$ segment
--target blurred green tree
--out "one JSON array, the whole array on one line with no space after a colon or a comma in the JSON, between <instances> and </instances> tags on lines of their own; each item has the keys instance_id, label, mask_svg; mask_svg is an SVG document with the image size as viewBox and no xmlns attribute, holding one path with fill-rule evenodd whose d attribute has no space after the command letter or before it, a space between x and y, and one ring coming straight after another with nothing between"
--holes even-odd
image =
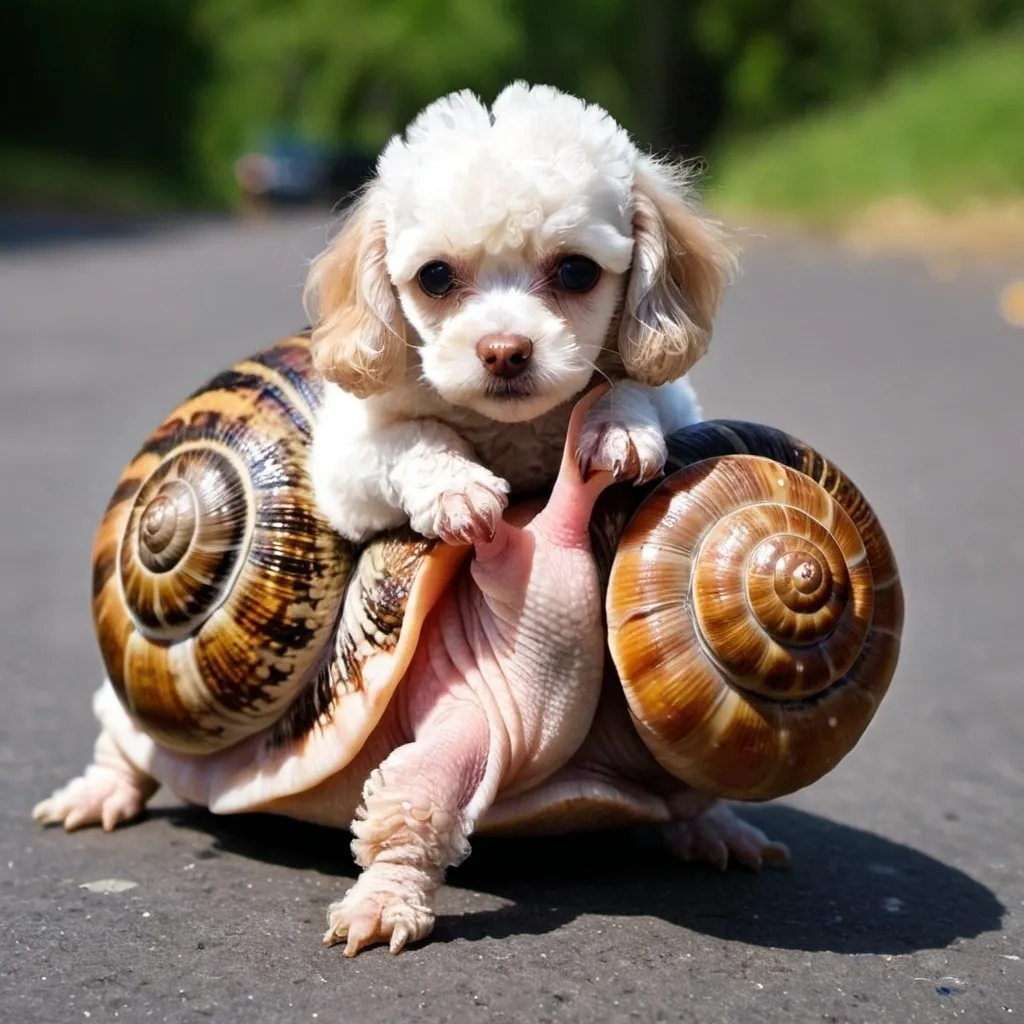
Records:
<instances>
[{"instance_id":1,"label":"blurred green tree","mask_svg":"<svg viewBox=\"0 0 1024 1024\"><path fill-rule=\"evenodd\" d=\"M871 88L897 68L937 47L1004 24L1020 12L1020 0L560 0L489 0L164 0L5 0L0 6L0 36L6 45L0 96L0 147L67 154L193 183L222 200L233 191L232 164L242 151L283 133L316 142L344 143L373 152L425 104L449 90L469 87L488 99L515 77L559 86L603 104L646 144L694 153L726 135L750 132Z\"/></svg>"},{"instance_id":2,"label":"blurred green tree","mask_svg":"<svg viewBox=\"0 0 1024 1024\"><path fill-rule=\"evenodd\" d=\"M72 155L182 181L190 179L194 166L191 137L196 119L196 93L207 74L207 49L196 36L193 15L203 0L117 0L5 0L0 5L0 31L4 57L0 88L0 151L14 147L61 155Z\"/></svg>"},{"instance_id":3,"label":"blurred green tree","mask_svg":"<svg viewBox=\"0 0 1024 1024\"><path fill-rule=\"evenodd\" d=\"M719 90L721 115L715 129L728 132L744 132L770 126L816 106L853 96L877 85L897 69L943 45L956 44L1021 15L1021 0L748 0L695 0L691 7L690 29L695 46L708 62L709 76Z\"/></svg>"},{"instance_id":4,"label":"blurred green tree","mask_svg":"<svg viewBox=\"0 0 1024 1024\"><path fill-rule=\"evenodd\" d=\"M522 47L521 31L505 3L482 4L475 0L451 0L443 6L429 0L206 0L197 11L197 27L213 55L212 74L201 97L196 139L197 151L211 183L227 181L227 169L242 148L257 145L271 132L293 132L314 141L341 142L374 151L430 99L453 89L469 86L486 91L497 89L511 56Z\"/></svg>"}]
</instances>

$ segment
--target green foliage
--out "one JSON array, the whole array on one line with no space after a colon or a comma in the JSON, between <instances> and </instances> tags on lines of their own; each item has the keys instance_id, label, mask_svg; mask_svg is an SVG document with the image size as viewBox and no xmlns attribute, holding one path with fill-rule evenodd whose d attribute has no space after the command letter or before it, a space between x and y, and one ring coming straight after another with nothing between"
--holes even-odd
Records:
<instances>
[{"instance_id":1,"label":"green foliage","mask_svg":"<svg viewBox=\"0 0 1024 1024\"><path fill-rule=\"evenodd\" d=\"M209 176L223 181L227 167L243 147L257 145L274 130L296 131L315 141L342 141L375 150L431 97L469 85L486 90L495 89L508 56L522 45L518 27L503 4L485 5L475 0L451 0L441 8L431 0L207 0L198 11L197 27L215 59L212 77L203 93L196 146Z\"/></svg>"},{"instance_id":2,"label":"green foliage","mask_svg":"<svg viewBox=\"0 0 1024 1024\"><path fill-rule=\"evenodd\" d=\"M812 107L854 96L884 80L892 71L942 45L967 41L984 29L1003 24L1020 11L1019 0L699 0L692 23L699 49L714 61L714 75L722 88L723 130L734 132L762 128L799 114Z\"/></svg>"},{"instance_id":3,"label":"green foliage","mask_svg":"<svg viewBox=\"0 0 1024 1024\"><path fill-rule=\"evenodd\" d=\"M725 147L713 164L712 194L723 206L800 214L818 222L838 219L880 197L912 195L938 207L957 205L965 197L993 199L1024 194L1024 26L1017 30L938 57L922 68L907 68L874 95L810 116L760 141L755 139Z\"/></svg>"},{"instance_id":4,"label":"green foliage","mask_svg":"<svg viewBox=\"0 0 1024 1024\"><path fill-rule=\"evenodd\" d=\"M5 148L0 164L0 196L16 200L20 208L38 208L47 212L56 208L66 212L76 211L127 216L145 216L183 210L194 206L202 199L194 190L172 179L168 180L151 172L126 169L80 157L29 150Z\"/></svg>"},{"instance_id":5,"label":"green foliage","mask_svg":"<svg viewBox=\"0 0 1024 1024\"><path fill-rule=\"evenodd\" d=\"M1006 23L1021 0L559 0L262 0L6 0L0 7L0 37L5 41L5 69L0 94L0 150L69 156L131 174L145 174L224 199L232 190L231 164L242 151L280 133L375 150L426 103L449 90L468 87L489 98L514 77L554 84L603 104L647 144L690 152L862 93L914 58Z\"/></svg>"},{"instance_id":6,"label":"green foliage","mask_svg":"<svg viewBox=\"0 0 1024 1024\"><path fill-rule=\"evenodd\" d=\"M195 119L196 88L206 77L207 52L194 34L193 15L201 0L4 0L0 5L0 37L3 41L3 73L0 77L0 151L7 156L12 148L70 155L185 182L195 169L190 137Z\"/></svg>"}]
</instances>

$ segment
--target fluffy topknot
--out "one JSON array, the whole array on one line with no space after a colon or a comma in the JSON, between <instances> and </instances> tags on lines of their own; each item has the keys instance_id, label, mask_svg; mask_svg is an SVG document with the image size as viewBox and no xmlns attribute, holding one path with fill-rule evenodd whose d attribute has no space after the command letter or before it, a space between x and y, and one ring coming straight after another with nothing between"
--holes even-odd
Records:
<instances>
[{"instance_id":1,"label":"fluffy topknot","mask_svg":"<svg viewBox=\"0 0 1024 1024\"><path fill-rule=\"evenodd\" d=\"M604 109L548 87L515 82L500 93L491 110L471 91L456 92L429 105L411 124L404 134L391 139L378 160L379 202L389 241L389 269L398 279L407 275L426 238L456 250L480 247L490 253L522 248L530 240L549 245L563 232L584 228L605 255L609 269L624 271L631 257L632 188L640 154L628 135Z\"/></svg>"}]
</instances>

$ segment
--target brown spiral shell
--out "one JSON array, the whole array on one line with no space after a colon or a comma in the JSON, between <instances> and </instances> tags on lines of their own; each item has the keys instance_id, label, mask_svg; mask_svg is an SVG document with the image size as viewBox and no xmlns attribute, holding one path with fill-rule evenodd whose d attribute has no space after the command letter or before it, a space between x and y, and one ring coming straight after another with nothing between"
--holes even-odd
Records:
<instances>
[{"instance_id":1,"label":"brown spiral shell","mask_svg":"<svg viewBox=\"0 0 1024 1024\"><path fill-rule=\"evenodd\" d=\"M159 744L178 751L203 754L230 746L278 719L327 658L354 552L325 523L315 506L306 464L314 414L322 396L311 369L308 338L296 335L234 366L204 385L166 419L124 471L98 531L93 550L93 616L107 674L130 714Z\"/></svg>"},{"instance_id":2,"label":"brown spiral shell","mask_svg":"<svg viewBox=\"0 0 1024 1024\"><path fill-rule=\"evenodd\" d=\"M903 620L903 595L893 554L879 521L855 484L810 447L774 428L736 421L708 421L670 437L668 474L647 495L617 540L607 592L608 645L639 733L660 764L687 783L712 795L743 800L768 800L805 787L832 770L859 740L888 689L898 659Z\"/></svg>"}]
</instances>

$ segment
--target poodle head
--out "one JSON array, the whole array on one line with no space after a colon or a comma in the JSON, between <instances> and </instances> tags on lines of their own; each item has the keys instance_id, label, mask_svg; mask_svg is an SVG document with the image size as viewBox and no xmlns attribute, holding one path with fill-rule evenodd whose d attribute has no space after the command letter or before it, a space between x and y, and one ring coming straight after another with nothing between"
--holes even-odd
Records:
<instances>
[{"instance_id":1,"label":"poodle head","mask_svg":"<svg viewBox=\"0 0 1024 1024\"><path fill-rule=\"evenodd\" d=\"M601 365L653 385L680 377L707 347L713 318L735 257L718 224L697 209L685 171L645 155L606 111L549 87L507 86L490 109L470 92L457 92L433 103L383 149L374 179L355 204L343 229L313 265L307 285L316 363L327 378L360 395L378 394L414 373L446 401L503 422L531 420L579 393Z\"/></svg>"}]
</instances>

